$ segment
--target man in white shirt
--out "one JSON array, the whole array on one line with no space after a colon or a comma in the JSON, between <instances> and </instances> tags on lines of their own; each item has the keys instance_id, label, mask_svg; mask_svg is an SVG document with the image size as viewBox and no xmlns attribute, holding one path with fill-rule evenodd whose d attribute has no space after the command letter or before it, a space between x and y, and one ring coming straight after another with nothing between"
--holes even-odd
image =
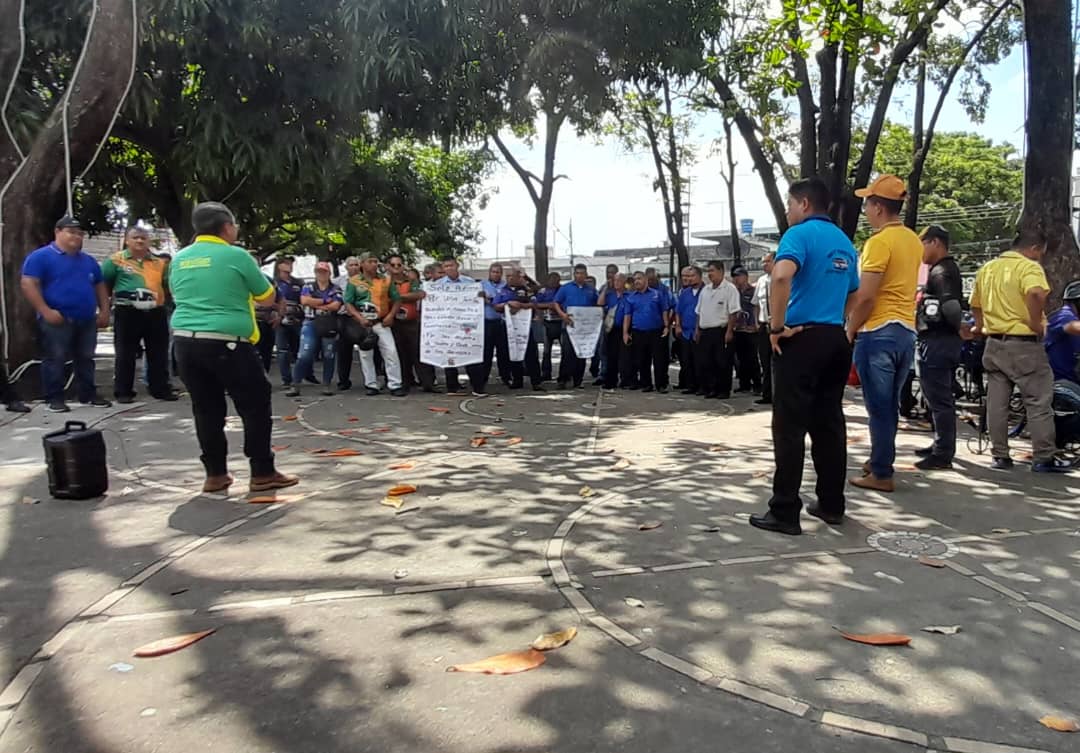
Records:
<instances>
[{"instance_id":1,"label":"man in white shirt","mask_svg":"<svg viewBox=\"0 0 1080 753\"><path fill-rule=\"evenodd\" d=\"M698 297L697 310L697 327L693 340L702 348L698 362L699 374L698 384L706 391L706 399L728 399L731 393L732 381L732 346L737 319L742 309L739 292L732 283L724 279L725 269L722 261L713 261L708 264L707 275L709 281L702 289Z\"/></svg>"},{"instance_id":2,"label":"man in white shirt","mask_svg":"<svg viewBox=\"0 0 1080 753\"><path fill-rule=\"evenodd\" d=\"M772 350L770 338L770 326L771 309L770 305L771 277L773 266L774 254L770 252L763 256L762 261L764 273L756 280L754 295L752 300L756 320L759 324L757 348L761 368L762 380L762 396L754 402L759 405L770 405L772 401Z\"/></svg>"}]
</instances>

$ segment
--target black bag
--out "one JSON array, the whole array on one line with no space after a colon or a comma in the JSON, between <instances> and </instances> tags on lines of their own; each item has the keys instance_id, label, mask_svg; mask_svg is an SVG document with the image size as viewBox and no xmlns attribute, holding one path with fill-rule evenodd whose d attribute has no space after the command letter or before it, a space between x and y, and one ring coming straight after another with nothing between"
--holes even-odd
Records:
<instances>
[{"instance_id":1,"label":"black bag","mask_svg":"<svg viewBox=\"0 0 1080 753\"><path fill-rule=\"evenodd\" d=\"M316 333L320 338L336 337L338 335L339 317L335 315L316 315L313 320L313 326Z\"/></svg>"}]
</instances>

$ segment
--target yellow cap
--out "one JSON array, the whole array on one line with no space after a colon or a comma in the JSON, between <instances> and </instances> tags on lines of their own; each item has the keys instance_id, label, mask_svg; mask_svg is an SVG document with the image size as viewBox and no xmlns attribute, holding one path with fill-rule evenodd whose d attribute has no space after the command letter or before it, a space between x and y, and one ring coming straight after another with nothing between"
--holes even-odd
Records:
<instances>
[{"instance_id":1,"label":"yellow cap","mask_svg":"<svg viewBox=\"0 0 1080 753\"><path fill-rule=\"evenodd\" d=\"M900 177L890 174L882 174L865 188L856 190L855 195L860 198L867 198L872 196L885 199L903 201L907 195L905 182Z\"/></svg>"}]
</instances>

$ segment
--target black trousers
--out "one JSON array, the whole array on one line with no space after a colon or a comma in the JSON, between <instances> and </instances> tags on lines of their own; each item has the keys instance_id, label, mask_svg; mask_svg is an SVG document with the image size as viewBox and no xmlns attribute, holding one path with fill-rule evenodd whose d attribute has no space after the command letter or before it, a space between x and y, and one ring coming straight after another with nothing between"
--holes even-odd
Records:
<instances>
[{"instance_id":1,"label":"black trousers","mask_svg":"<svg viewBox=\"0 0 1080 753\"><path fill-rule=\"evenodd\" d=\"M697 359L699 348L691 341L680 336L677 340L678 348L678 358L680 367L679 388L685 390L695 391L699 390Z\"/></svg>"},{"instance_id":2,"label":"black trousers","mask_svg":"<svg viewBox=\"0 0 1080 753\"><path fill-rule=\"evenodd\" d=\"M697 363L699 387L711 395L731 396L732 380L731 348L725 343L726 327L721 326L701 330Z\"/></svg>"},{"instance_id":3,"label":"black trousers","mask_svg":"<svg viewBox=\"0 0 1080 753\"><path fill-rule=\"evenodd\" d=\"M757 339L757 351L761 369L761 380L762 398L766 400L772 400L773 370L772 358L773 354L770 336L770 325L765 324L760 326L759 331L756 335Z\"/></svg>"},{"instance_id":4,"label":"black trousers","mask_svg":"<svg viewBox=\"0 0 1080 753\"><path fill-rule=\"evenodd\" d=\"M782 355L774 356L774 405L772 415L772 434L776 467L773 483L773 494L769 504L774 515L785 522L798 519L802 504L799 494L805 458L805 437L810 434L812 458L817 476L816 492L820 508L828 514L842 514L845 509L844 487L847 458L846 449L846 424L842 406L843 397L852 357L850 345L842 326L829 327L813 327L781 341Z\"/></svg>"},{"instance_id":5,"label":"black trousers","mask_svg":"<svg viewBox=\"0 0 1080 753\"><path fill-rule=\"evenodd\" d=\"M434 387L435 375L434 367L420 362L420 320L399 320L395 321L392 331L396 343L404 386L409 387L418 385L425 390L430 390Z\"/></svg>"},{"instance_id":6,"label":"black trousers","mask_svg":"<svg viewBox=\"0 0 1080 753\"><path fill-rule=\"evenodd\" d=\"M479 364L472 364L464 367L466 373L469 379L472 391L483 391L483 387L486 383L483 372L483 363ZM463 391L459 379L459 369L454 367L446 367L444 371L446 382L446 390L450 393Z\"/></svg>"},{"instance_id":7,"label":"black trousers","mask_svg":"<svg viewBox=\"0 0 1080 753\"><path fill-rule=\"evenodd\" d=\"M338 389L345 390L351 388L351 372L353 364L355 347L361 335L363 334L358 323L350 317L345 317L340 324L336 350L336 367L338 375Z\"/></svg>"},{"instance_id":8,"label":"black trousers","mask_svg":"<svg viewBox=\"0 0 1080 753\"><path fill-rule=\"evenodd\" d=\"M550 381L553 375L552 358L553 343L560 341L562 330L562 322L558 320L551 321L547 320L543 320L544 336L544 351L541 366L541 372L542 378L546 381Z\"/></svg>"},{"instance_id":9,"label":"black trousers","mask_svg":"<svg viewBox=\"0 0 1080 753\"><path fill-rule=\"evenodd\" d=\"M136 361L141 343L145 351L149 389L152 396L161 397L173 392L169 379L169 327L167 311L162 307L150 310L139 310L129 306L117 306L114 310L114 345L115 351L114 374L114 395L119 398L135 397L134 385Z\"/></svg>"},{"instance_id":10,"label":"black trousers","mask_svg":"<svg viewBox=\"0 0 1080 753\"><path fill-rule=\"evenodd\" d=\"M667 339L661 335L662 330L645 330L631 329L631 356L638 385L643 388L648 388L654 386L659 389L668 387L668 359L665 351L667 347Z\"/></svg>"},{"instance_id":11,"label":"black trousers","mask_svg":"<svg viewBox=\"0 0 1080 753\"><path fill-rule=\"evenodd\" d=\"M561 330L560 354L561 352L558 381L562 385L572 381L575 387L580 386L583 381L586 368L586 359L578 358L565 326Z\"/></svg>"},{"instance_id":12,"label":"black trousers","mask_svg":"<svg viewBox=\"0 0 1080 753\"><path fill-rule=\"evenodd\" d=\"M623 344L621 327L615 326L612 330L604 335L603 345L605 349L607 361L607 369L603 386L608 389L614 389L619 386L625 387L630 384L632 379L628 349Z\"/></svg>"},{"instance_id":13,"label":"black trousers","mask_svg":"<svg viewBox=\"0 0 1080 753\"><path fill-rule=\"evenodd\" d=\"M0 403L6 405L14 402L20 399L17 392L9 380L7 368L0 362Z\"/></svg>"},{"instance_id":14,"label":"black trousers","mask_svg":"<svg viewBox=\"0 0 1080 753\"><path fill-rule=\"evenodd\" d=\"M734 343L735 352L738 363L738 382L740 391L761 390L761 375L758 358L757 332L736 331Z\"/></svg>"},{"instance_id":15,"label":"black trousers","mask_svg":"<svg viewBox=\"0 0 1080 753\"><path fill-rule=\"evenodd\" d=\"M244 435L244 454L249 458L252 477L271 476L275 471L274 457L271 447L271 385L254 346L248 343L235 343L176 337L175 346L180 376L191 397L197 436L202 453L201 459L209 477L227 474L227 441L224 428L227 411L226 394L230 397L243 423Z\"/></svg>"},{"instance_id":16,"label":"black trousers","mask_svg":"<svg viewBox=\"0 0 1080 753\"><path fill-rule=\"evenodd\" d=\"M268 322L259 321L257 324L260 333L260 337L258 342L255 346L257 353L263 365L265 371L268 373L271 367L273 360L273 352L276 336L273 326Z\"/></svg>"},{"instance_id":17,"label":"black trousers","mask_svg":"<svg viewBox=\"0 0 1080 753\"><path fill-rule=\"evenodd\" d=\"M509 346L504 318L497 319L486 319L484 323L484 343L483 370L485 386L490 377L491 368L494 359L497 366L500 380L508 384L510 380L510 369Z\"/></svg>"},{"instance_id":18,"label":"black trousers","mask_svg":"<svg viewBox=\"0 0 1080 753\"><path fill-rule=\"evenodd\" d=\"M534 387L542 382L540 363L537 344L531 334L526 347L524 362L509 361L510 378L509 383L511 387L518 388L523 386L524 378L527 376Z\"/></svg>"},{"instance_id":19,"label":"black trousers","mask_svg":"<svg viewBox=\"0 0 1080 753\"><path fill-rule=\"evenodd\" d=\"M953 385L961 354L963 343L959 336L927 334L920 337L917 344L920 386L929 409L935 435L932 454L938 459L951 462L955 455L957 427L956 405Z\"/></svg>"}]
</instances>

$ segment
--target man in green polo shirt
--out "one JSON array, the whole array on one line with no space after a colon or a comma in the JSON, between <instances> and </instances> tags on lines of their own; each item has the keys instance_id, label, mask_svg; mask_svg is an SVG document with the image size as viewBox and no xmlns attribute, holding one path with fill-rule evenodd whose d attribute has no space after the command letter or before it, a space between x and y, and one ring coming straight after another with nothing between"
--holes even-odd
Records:
<instances>
[{"instance_id":1,"label":"man in green polo shirt","mask_svg":"<svg viewBox=\"0 0 1080 753\"><path fill-rule=\"evenodd\" d=\"M147 380L151 395L161 400L172 401L178 399L169 381L169 326L166 305L166 284L168 261L151 253L149 231L134 225L125 234L125 248L106 260L102 266L103 278L112 296L115 357L114 362L114 393L118 403L131 403L135 398L134 381L136 360L140 344L144 347L147 367Z\"/></svg>"},{"instance_id":2,"label":"man in green polo shirt","mask_svg":"<svg viewBox=\"0 0 1080 753\"><path fill-rule=\"evenodd\" d=\"M176 306L172 321L179 374L191 396L193 415L207 477L203 492L224 492L234 481L227 468L227 442L224 430L227 409L225 397L229 394L244 426L244 451L251 465L250 489L254 493L296 485L300 479L276 471L271 444L271 386L254 346L260 337L253 306L274 296L274 288L245 250L234 245L239 234L233 213L223 204L208 201L193 208L192 223L197 235L194 243L179 252L170 266L168 281Z\"/></svg>"}]
</instances>

